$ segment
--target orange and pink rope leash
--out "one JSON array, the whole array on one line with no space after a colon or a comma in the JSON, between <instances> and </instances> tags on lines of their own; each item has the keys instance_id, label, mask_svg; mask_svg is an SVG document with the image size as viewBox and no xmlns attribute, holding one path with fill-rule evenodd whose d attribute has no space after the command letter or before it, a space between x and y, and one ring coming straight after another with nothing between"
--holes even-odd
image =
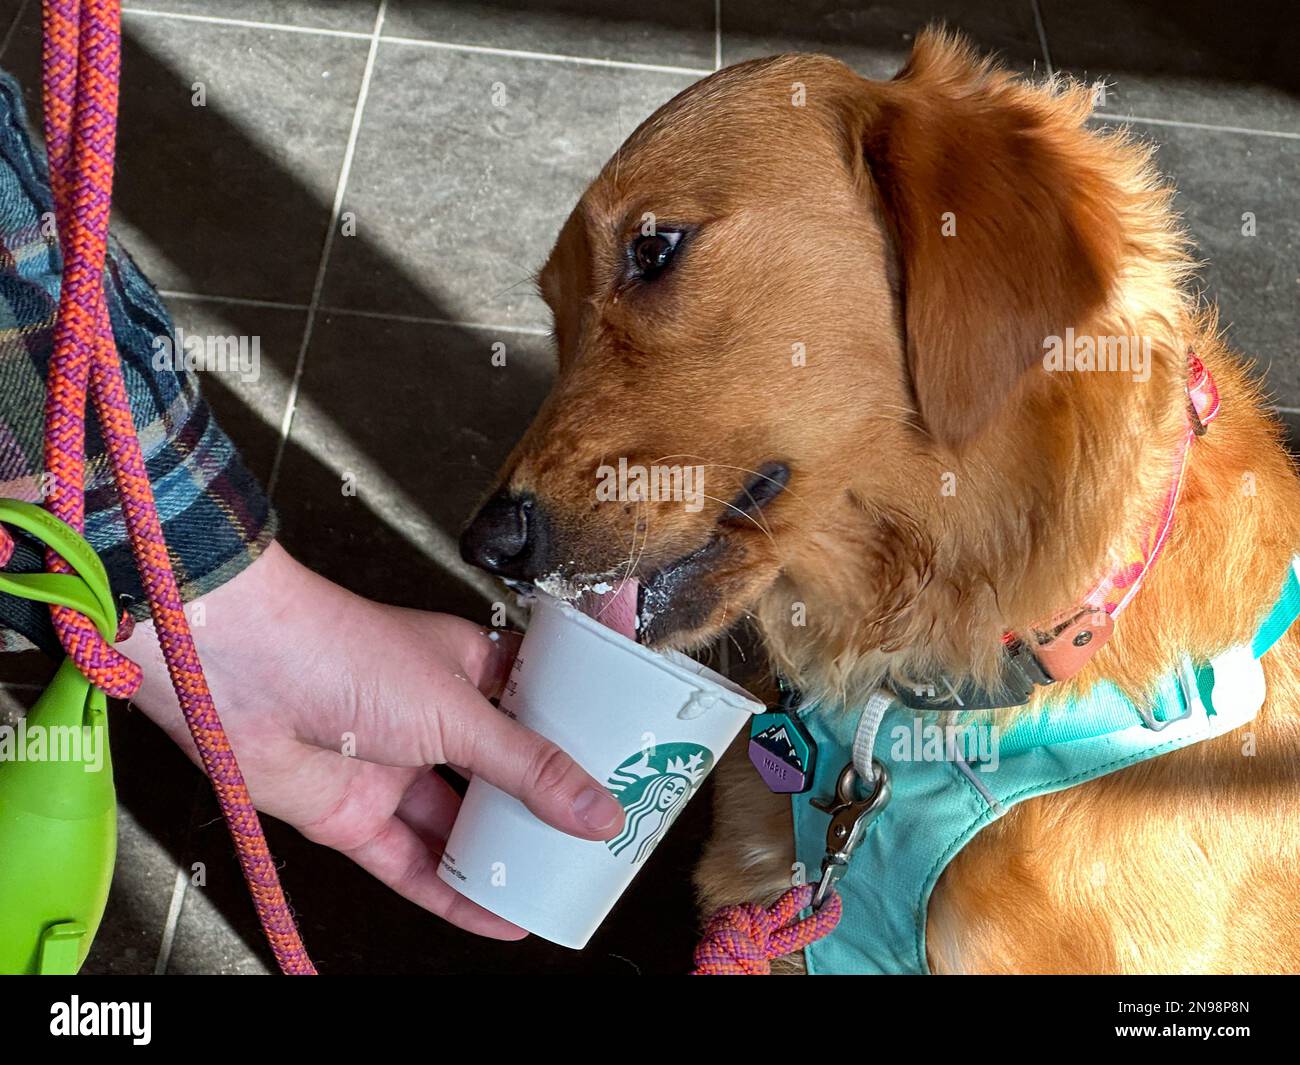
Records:
<instances>
[{"instance_id":1,"label":"orange and pink rope leash","mask_svg":"<svg viewBox=\"0 0 1300 1065\"><path fill-rule=\"evenodd\" d=\"M127 531L162 650L183 714L219 801L265 934L283 973L316 973L302 943L249 793L211 697L185 615L132 416L103 291L113 176L121 49L120 0L45 0L43 12L44 131L64 269L47 390L44 452L48 510L81 533L84 529L84 476L87 396L92 398L118 489ZM84 675L113 698L129 698L141 685L141 669L101 637L89 619L71 609L54 606L51 615L61 643ZM46 565L51 572L72 572L61 556L47 550ZM0 528L0 565L7 561L14 545Z\"/></svg>"},{"instance_id":2,"label":"orange and pink rope leash","mask_svg":"<svg viewBox=\"0 0 1300 1065\"><path fill-rule=\"evenodd\" d=\"M828 895L824 904L807 918L798 919L799 912L810 909L817 883L798 885L786 892L769 909L753 903L723 907L712 916L695 951L693 975L771 975L771 961L800 950L830 934L838 924L842 911L841 897L834 891Z\"/></svg>"}]
</instances>

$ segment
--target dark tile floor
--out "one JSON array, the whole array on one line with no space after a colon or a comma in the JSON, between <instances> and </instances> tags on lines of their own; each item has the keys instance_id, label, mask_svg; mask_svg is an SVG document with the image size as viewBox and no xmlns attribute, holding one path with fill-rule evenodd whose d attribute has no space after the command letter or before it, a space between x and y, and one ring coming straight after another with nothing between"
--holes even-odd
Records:
<instances>
[{"instance_id":1,"label":"dark tile floor","mask_svg":"<svg viewBox=\"0 0 1300 1065\"><path fill-rule=\"evenodd\" d=\"M544 310L529 282L572 203L613 148L657 105L719 64L786 49L830 51L872 76L890 76L924 23L941 17L1028 74L1062 71L1108 81L1098 121L1121 122L1155 144L1206 266L1202 278L1232 340L1257 361L1282 416L1300 429L1300 363L1294 341L1300 292L1300 18L1286 0L1045 0L900 0L894 3L666 0L647 6L610 0L134 0L127 13L116 227L188 331L261 337L262 375L254 384L214 375L206 385L224 423L274 490L290 548L331 578L378 599L484 617L490 586L456 559L454 532L544 393L550 371ZM538 941L498 945L453 931L376 885L346 862L273 823L270 838L309 944L324 972L681 972L696 932L688 876L708 823L707 802L696 802L589 950L579 955ZM110 913L87 968L102 972L266 972L268 964L214 803L202 779L146 721L123 711L112 725L122 802L121 851ZM39 2L0 0L0 64L23 79L35 114L39 65ZM0 711L29 701L47 666L6 661ZM494 342L507 345L509 370L493 370L488 355ZM358 476L355 498L338 491L345 472ZM1256 236L1242 235L1242 213L1255 214ZM206 870L206 886L190 886L196 862ZM200 82L207 106L192 105Z\"/></svg>"}]
</instances>

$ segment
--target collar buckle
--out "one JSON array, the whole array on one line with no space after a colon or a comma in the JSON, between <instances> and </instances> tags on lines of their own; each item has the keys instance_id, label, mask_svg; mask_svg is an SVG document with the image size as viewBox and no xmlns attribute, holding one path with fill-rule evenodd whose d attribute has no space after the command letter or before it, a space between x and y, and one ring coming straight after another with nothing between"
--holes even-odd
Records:
<instances>
[{"instance_id":1,"label":"collar buckle","mask_svg":"<svg viewBox=\"0 0 1300 1065\"><path fill-rule=\"evenodd\" d=\"M1063 681L1079 673L1102 646L1107 642L1114 630L1114 619L1102 608L1089 608L1064 612L1053 620L1049 629L1036 637L1038 642L1033 652L1036 662L1052 681Z\"/></svg>"}]
</instances>

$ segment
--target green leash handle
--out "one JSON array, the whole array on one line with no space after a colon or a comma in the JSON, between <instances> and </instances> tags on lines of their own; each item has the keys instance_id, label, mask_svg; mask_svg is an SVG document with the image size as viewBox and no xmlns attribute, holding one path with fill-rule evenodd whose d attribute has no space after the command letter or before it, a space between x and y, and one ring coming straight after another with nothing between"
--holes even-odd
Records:
<instances>
[{"instance_id":1,"label":"green leash handle","mask_svg":"<svg viewBox=\"0 0 1300 1065\"><path fill-rule=\"evenodd\" d=\"M99 925L108 896L116 850L116 802L108 737L106 699L66 657L46 690L20 725L0 729L0 974L72 974L80 969ZM0 574L0 593L74 608L91 619L106 639L113 640L118 623L107 575L100 559L80 535L36 504L0 498L0 521L23 529L43 540L73 567L76 574Z\"/></svg>"}]
</instances>

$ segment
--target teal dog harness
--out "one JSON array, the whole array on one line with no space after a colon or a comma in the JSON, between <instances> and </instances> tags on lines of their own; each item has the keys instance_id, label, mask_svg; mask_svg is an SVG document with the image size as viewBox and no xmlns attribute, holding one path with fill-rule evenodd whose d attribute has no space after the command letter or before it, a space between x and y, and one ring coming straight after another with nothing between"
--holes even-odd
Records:
<instances>
[{"instance_id":1,"label":"teal dog harness","mask_svg":"<svg viewBox=\"0 0 1300 1065\"><path fill-rule=\"evenodd\" d=\"M843 909L835 931L803 948L808 973L927 974L926 925L930 894L949 862L981 830L1023 799L1054 793L1238 728L1252 720L1265 700L1264 674L1259 660L1300 615L1300 555L1293 559L1279 596L1251 641L1198 664L1185 657L1140 705L1104 678L1081 695L1055 699L1016 715L1003 730L997 711L1033 703L1035 690L1075 677L1108 639L1169 537L1192 445L1219 413L1219 392L1209 369L1189 350L1186 430L1172 457L1166 492L1137 537L1115 549L1108 571L1080 601L1020 633L1004 633L999 675L988 687L942 675L912 687L898 685L875 692L857 714L835 704L797 707L797 694L788 690L780 708L754 718L748 756L771 790L792 795L797 877L808 879L821 869L811 906L817 909L837 892Z\"/></svg>"},{"instance_id":2,"label":"teal dog harness","mask_svg":"<svg viewBox=\"0 0 1300 1065\"><path fill-rule=\"evenodd\" d=\"M859 715L830 705L804 707L797 713L819 752L812 773L812 796L843 795L843 777L855 764L863 778L873 758L885 771L878 779L891 793L866 816L833 881L842 898L843 914L836 932L804 949L810 974L926 974L926 911L935 884L950 861L976 833L1023 799L1053 793L1235 729L1252 720L1264 701L1264 676L1259 660L1300 615L1300 556L1292 562L1278 599L1250 643L1233 648L1204 663L1184 662L1160 683L1149 705L1137 705L1109 681L1099 681L1083 696L1024 713L1001 733L989 709L956 714L956 725L936 724L936 713L905 706L895 693L877 692ZM817 870L830 848L826 804L815 807L802 795L792 796L797 858L803 869Z\"/></svg>"}]
</instances>

